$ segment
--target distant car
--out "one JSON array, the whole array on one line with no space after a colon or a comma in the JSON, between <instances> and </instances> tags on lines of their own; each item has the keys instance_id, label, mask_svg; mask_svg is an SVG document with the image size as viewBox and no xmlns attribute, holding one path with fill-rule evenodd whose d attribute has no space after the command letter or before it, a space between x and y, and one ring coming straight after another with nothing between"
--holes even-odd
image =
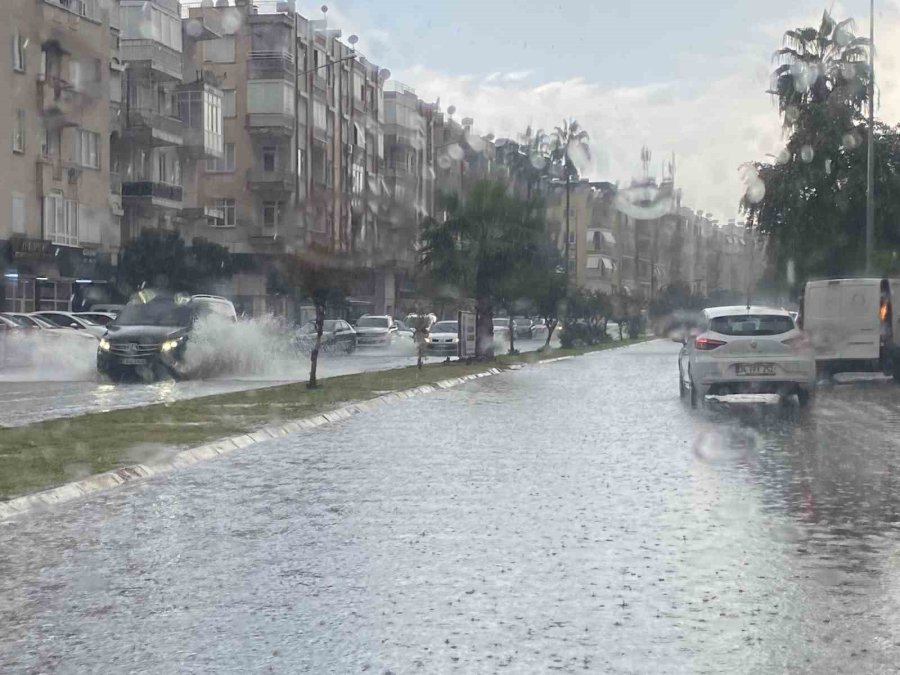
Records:
<instances>
[{"instance_id":1,"label":"distant car","mask_svg":"<svg viewBox=\"0 0 900 675\"><path fill-rule=\"evenodd\" d=\"M786 310L755 306L710 307L703 311L701 320L690 336L683 339L683 346L679 356L679 390L682 398L689 396L693 408L704 402L705 396L741 393L758 393L797 394L800 404L806 406L815 392L816 370L813 349L805 334L797 328L793 319Z\"/></svg>"},{"instance_id":2,"label":"distant car","mask_svg":"<svg viewBox=\"0 0 900 675\"><path fill-rule=\"evenodd\" d=\"M493 318L493 330L495 342L508 343L510 334L510 320L507 318Z\"/></svg>"},{"instance_id":3,"label":"distant car","mask_svg":"<svg viewBox=\"0 0 900 675\"><path fill-rule=\"evenodd\" d=\"M97 353L97 367L99 372L115 379L133 377L148 380L169 376L178 377L183 374L183 360L187 344L198 320L213 317L226 322L236 322L237 318L234 305L224 297L207 295L159 294L142 291L130 301L116 319L107 326L105 335L100 341Z\"/></svg>"},{"instance_id":4,"label":"distant car","mask_svg":"<svg viewBox=\"0 0 900 675\"><path fill-rule=\"evenodd\" d=\"M439 321L433 325L425 339L426 346L428 354L438 356L454 356L458 354L459 344L459 325L457 321Z\"/></svg>"},{"instance_id":5,"label":"distant car","mask_svg":"<svg viewBox=\"0 0 900 675\"><path fill-rule=\"evenodd\" d=\"M33 315L24 313L14 312L3 313L3 316L16 322L22 327L28 330L38 330L45 334L51 335L57 337L73 336L90 340L95 340L93 335L84 331L79 331L69 328L64 328Z\"/></svg>"},{"instance_id":6,"label":"distant car","mask_svg":"<svg viewBox=\"0 0 900 675\"><path fill-rule=\"evenodd\" d=\"M84 317L104 327L116 318L116 314L104 312L93 312L80 312L74 313L75 316Z\"/></svg>"},{"instance_id":7,"label":"distant car","mask_svg":"<svg viewBox=\"0 0 900 675\"><path fill-rule=\"evenodd\" d=\"M32 313L32 315L63 328L70 328L78 331L82 331L93 336L98 340L102 338L106 331L105 327L98 324L87 317L79 316L72 312L52 311L46 310Z\"/></svg>"},{"instance_id":8,"label":"distant car","mask_svg":"<svg viewBox=\"0 0 900 675\"><path fill-rule=\"evenodd\" d=\"M110 314L117 316L121 312L125 305L117 304L96 304L89 307L89 312L98 312Z\"/></svg>"},{"instance_id":9,"label":"distant car","mask_svg":"<svg viewBox=\"0 0 900 675\"><path fill-rule=\"evenodd\" d=\"M515 330L515 335L517 339L532 339L532 331L534 323L531 319L524 317L516 317L513 319L513 323Z\"/></svg>"},{"instance_id":10,"label":"distant car","mask_svg":"<svg viewBox=\"0 0 900 675\"><path fill-rule=\"evenodd\" d=\"M342 350L348 353L353 353L357 347L357 334L354 328L346 321L338 319L336 320L324 320L323 325L322 346L325 351L331 351ZM299 338L301 347L308 351L314 347L316 339L316 330L315 321L309 321L299 330Z\"/></svg>"},{"instance_id":11,"label":"distant car","mask_svg":"<svg viewBox=\"0 0 900 675\"><path fill-rule=\"evenodd\" d=\"M411 327L407 325L404 321L400 320L395 320L395 324L397 328L396 337L408 340L415 340L415 330Z\"/></svg>"},{"instance_id":12,"label":"distant car","mask_svg":"<svg viewBox=\"0 0 900 675\"><path fill-rule=\"evenodd\" d=\"M395 322L392 317L385 315L364 315L358 319L356 326L357 340L359 346L373 346L386 347L390 346L397 331L397 327Z\"/></svg>"}]
</instances>

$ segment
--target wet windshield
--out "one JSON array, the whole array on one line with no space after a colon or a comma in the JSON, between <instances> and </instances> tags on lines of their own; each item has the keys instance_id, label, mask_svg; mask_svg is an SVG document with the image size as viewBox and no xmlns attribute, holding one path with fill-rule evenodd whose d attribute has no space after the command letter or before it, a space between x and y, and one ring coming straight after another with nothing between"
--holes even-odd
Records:
<instances>
[{"instance_id":1,"label":"wet windshield","mask_svg":"<svg viewBox=\"0 0 900 675\"><path fill-rule=\"evenodd\" d=\"M184 327L189 326L192 321L192 314L191 307L187 304L177 304L170 298L157 297L147 302L132 302L126 305L111 326L161 326Z\"/></svg>"},{"instance_id":2,"label":"wet windshield","mask_svg":"<svg viewBox=\"0 0 900 675\"><path fill-rule=\"evenodd\" d=\"M390 327L390 319L381 317L361 317L357 323L357 327L364 328L372 327L381 328L386 328Z\"/></svg>"}]
</instances>

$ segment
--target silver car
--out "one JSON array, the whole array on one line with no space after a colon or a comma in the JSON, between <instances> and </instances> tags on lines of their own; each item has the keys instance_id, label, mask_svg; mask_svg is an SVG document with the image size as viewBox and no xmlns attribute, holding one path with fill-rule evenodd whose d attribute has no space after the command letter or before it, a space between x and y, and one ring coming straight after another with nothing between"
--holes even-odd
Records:
<instances>
[{"instance_id":1,"label":"silver car","mask_svg":"<svg viewBox=\"0 0 900 675\"><path fill-rule=\"evenodd\" d=\"M682 398L689 396L692 408L702 403L707 395L723 395L741 393L797 394L801 406L808 403L815 390L816 370L812 346L786 310L758 306L712 307L704 310L699 324L690 334L678 339L683 343L679 358L679 390Z\"/></svg>"}]
</instances>

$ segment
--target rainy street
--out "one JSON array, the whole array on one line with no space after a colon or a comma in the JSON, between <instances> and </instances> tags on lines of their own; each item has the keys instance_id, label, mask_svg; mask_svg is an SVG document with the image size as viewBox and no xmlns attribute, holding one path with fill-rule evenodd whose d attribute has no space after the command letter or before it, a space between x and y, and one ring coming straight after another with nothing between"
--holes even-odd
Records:
<instances>
[{"instance_id":1,"label":"rainy street","mask_svg":"<svg viewBox=\"0 0 900 675\"><path fill-rule=\"evenodd\" d=\"M823 389L810 411L744 402L692 411L677 398L677 344L656 341L500 375L381 408L332 426L275 440L164 477L0 524L0 672L393 672L866 672L893 672L900 659L898 444L900 401L890 381L859 381Z\"/></svg>"}]
</instances>

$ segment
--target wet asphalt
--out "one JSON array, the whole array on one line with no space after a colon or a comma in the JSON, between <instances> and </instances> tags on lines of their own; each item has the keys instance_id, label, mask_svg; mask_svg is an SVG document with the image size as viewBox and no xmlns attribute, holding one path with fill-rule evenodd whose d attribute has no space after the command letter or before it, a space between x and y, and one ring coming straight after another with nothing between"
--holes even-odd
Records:
<instances>
[{"instance_id":1,"label":"wet asphalt","mask_svg":"<svg viewBox=\"0 0 900 675\"><path fill-rule=\"evenodd\" d=\"M275 440L180 472L0 525L0 673L249 673L611 672L616 673L890 673L900 661L900 390L888 381L857 381L823 389L808 413L788 405L724 404L693 412L677 398L677 345L659 341L512 372L385 407L332 426Z\"/></svg>"}]
</instances>

